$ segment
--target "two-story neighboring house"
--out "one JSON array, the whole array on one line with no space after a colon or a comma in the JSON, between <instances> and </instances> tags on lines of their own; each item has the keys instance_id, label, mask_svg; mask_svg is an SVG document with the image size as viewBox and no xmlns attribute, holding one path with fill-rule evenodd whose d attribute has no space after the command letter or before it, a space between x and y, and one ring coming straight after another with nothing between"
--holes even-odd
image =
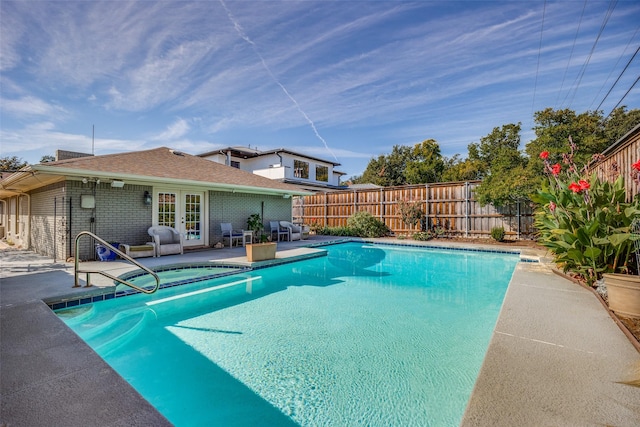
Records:
<instances>
[{"instance_id":1,"label":"two-story neighboring house","mask_svg":"<svg viewBox=\"0 0 640 427\"><path fill-rule=\"evenodd\" d=\"M340 185L340 177L346 174L335 169L339 163L305 155L284 148L262 151L248 147L228 147L222 149L201 154L198 156L212 161L241 169L267 178L285 183L297 185L306 191L321 191L341 189L346 188Z\"/></svg>"}]
</instances>

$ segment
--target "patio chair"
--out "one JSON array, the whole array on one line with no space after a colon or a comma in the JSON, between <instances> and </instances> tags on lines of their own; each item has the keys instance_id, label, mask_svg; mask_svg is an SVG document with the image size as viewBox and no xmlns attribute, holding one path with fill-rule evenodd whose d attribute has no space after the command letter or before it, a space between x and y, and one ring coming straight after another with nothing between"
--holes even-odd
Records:
<instances>
[{"instance_id":1,"label":"patio chair","mask_svg":"<svg viewBox=\"0 0 640 427\"><path fill-rule=\"evenodd\" d=\"M184 237L174 228L167 226L153 226L148 229L148 234L153 238L153 242L155 246L155 256L158 257L163 255L178 254L183 254L184 252L183 246L184 242Z\"/></svg>"},{"instance_id":2,"label":"patio chair","mask_svg":"<svg viewBox=\"0 0 640 427\"><path fill-rule=\"evenodd\" d=\"M286 228L281 226L279 221L270 221L270 234L273 241L274 232L276 235L277 241L281 241L281 236L288 238L290 240L289 234L289 230Z\"/></svg>"},{"instance_id":3,"label":"patio chair","mask_svg":"<svg viewBox=\"0 0 640 427\"><path fill-rule=\"evenodd\" d=\"M243 239L243 234L244 234L242 230L233 230L231 223L221 223L222 239L224 246L224 240L225 238L229 239L229 246L233 248L233 243L235 239L236 247Z\"/></svg>"},{"instance_id":4,"label":"patio chair","mask_svg":"<svg viewBox=\"0 0 640 427\"><path fill-rule=\"evenodd\" d=\"M279 223L280 227L287 230L288 238L289 241L305 239L308 235L308 230L309 229L305 230L306 226L300 226L292 223L288 221L280 221ZM305 234L306 231L306 236Z\"/></svg>"}]
</instances>

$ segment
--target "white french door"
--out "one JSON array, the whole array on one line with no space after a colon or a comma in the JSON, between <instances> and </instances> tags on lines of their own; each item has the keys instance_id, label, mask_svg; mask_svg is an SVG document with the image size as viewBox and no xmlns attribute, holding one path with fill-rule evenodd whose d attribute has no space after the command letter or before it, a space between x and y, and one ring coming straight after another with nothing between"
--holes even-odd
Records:
<instances>
[{"instance_id":1,"label":"white french door","mask_svg":"<svg viewBox=\"0 0 640 427\"><path fill-rule=\"evenodd\" d=\"M164 190L160 189L156 191L155 200L154 216L158 225L164 225L172 227L179 231L184 237L184 246L202 246L207 244L207 236L205 228L206 205L205 200L205 193L201 191L177 190Z\"/></svg>"}]
</instances>

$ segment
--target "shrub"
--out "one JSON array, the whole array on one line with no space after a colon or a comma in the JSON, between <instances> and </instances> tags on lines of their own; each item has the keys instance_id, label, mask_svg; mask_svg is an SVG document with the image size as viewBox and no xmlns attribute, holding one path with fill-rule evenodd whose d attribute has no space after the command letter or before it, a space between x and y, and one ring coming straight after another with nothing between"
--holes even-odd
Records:
<instances>
[{"instance_id":1,"label":"shrub","mask_svg":"<svg viewBox=\"0 0 640 427\"><path fill-rule=\"evenodd\" d=\"M503 241L505 237L505 231L503 227L495 227L491 229L491 237L495 240L499 242Z\"/></svg>"},{"instance_id":2,"label":"shrub","mask_svg":"<svg viewBox=\"0 0 640 427\"><path fill-rule=\"evenodd\" d=\"M390 231L386 225L368 212L364 211L359 211L347 219L347 227L353 231L355 236L362 237L383 237L389 234Z\"/></svg>"},{"instance_id":3,"label":"shrub","mask_svg":"<svg viewBox=\"0 0 640 427\"><path fill-rule=\"evenodd\" d=\"M415 202L409 201L399 200L397 204L397 209L403 223L410 227L415 227L415 225L419 223L424 216L420 202Z\"/></svg>"},{"instance_id":4,"label":"shrub","mask_svg":"<svg viewBox=\"0 0 640 427\"><path fill-rule=\"evenodd\" d=\"M435 236L433 232L429 231L424 231L426 232L417 232L412 235L412 239L419 241L427 241L433 239Z\"/></svg>"}]
</instances>

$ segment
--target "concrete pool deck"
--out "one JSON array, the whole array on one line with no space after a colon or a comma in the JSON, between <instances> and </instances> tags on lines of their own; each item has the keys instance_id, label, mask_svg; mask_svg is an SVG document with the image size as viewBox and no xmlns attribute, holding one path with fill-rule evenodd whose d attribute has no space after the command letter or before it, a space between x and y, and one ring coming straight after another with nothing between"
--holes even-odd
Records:
<instances>
[{"instance_id":1,"label":"concrete pool deck","mask_svg":"<svg viewBox=\"0 0 640 427\"><path fill-rule=\"evenodd\" d=\"M511 280L494 333L462 422L463 426L561 425L566 426L605 425L640 426L640 389L618 383L632 378L634 370L640 366L640 355L592 292L556 275L541 253L523 248L527 258L540 257L541 263L519 262ZM111 282L92 274L93 288L73 288L73 264L54 261L31 253L4 247L0 251L0 425L13 426L63 425L68 426L171 425L60 320L43 302L73 294L98 293L111 286ZM183 255L138 259L151 268L165 264L240 259L245 251L240 247L187 252ZM331 239L314 235L310 240L299 242L280 242L278 256L298 255L302 246ZM113 274L121 274L134 268L123 262L98 263ZM430 246L469 246L447 242L425 242ZM492 245L473 244L473 248L502 249ZM413 240L397 242L415 244Z\"/></svg>"}]
</instances>

